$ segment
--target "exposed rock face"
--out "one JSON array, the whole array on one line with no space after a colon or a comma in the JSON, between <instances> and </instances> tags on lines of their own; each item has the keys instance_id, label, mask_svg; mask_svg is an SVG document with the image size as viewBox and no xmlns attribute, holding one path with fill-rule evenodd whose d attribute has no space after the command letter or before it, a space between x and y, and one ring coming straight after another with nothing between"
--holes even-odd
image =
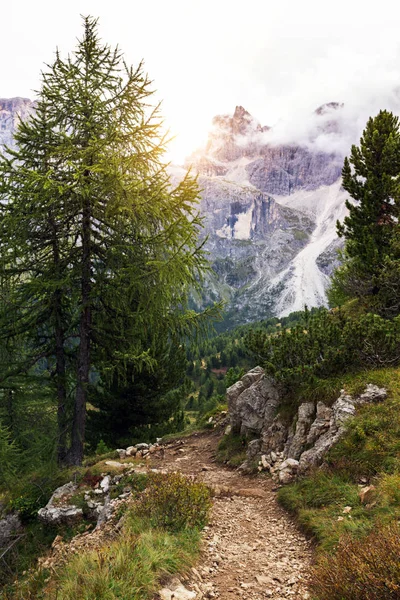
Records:
<instances>
[{"instance_id":1,"label":"exposed rock face","mask_svg":"<svg viewBox=\"0 0 400 600\"><path fill-rule=\"evenodd\" d=\"M30 99L16 97L18 98L4 99L0 99L0 151L2 146L6 145L11 148L15 146L13 136L20 120L25 120L34 110L34 104Z\"/></svg>"},{"instance_id":2,"label":"exposed rock face","mask_svg":"<svg viewBox=\"0 0 400 600\"><path fill-rule=\"evenodd\" d=\"M288 448L287 449L286 454L288 458L298 460L302 453L307 442L307 435L312 423L313 423L315 414L315 406L313 402L308 402L301 405L298 410L296 427L294 435Z\"/></svg>"},{"instance_id":3,"label":"exposed rock face","mask_svg":"<svg viewBox=\"0 0 400 600\"><path fill-rule=\"evenodd\" d=\"M259 437L249 443L247 455L248 459L242 468L247 468L258 456L261 470L268 470L280 483L285 484L294 480L297 476L321 465L325 455L333 445L337 443L345 431L345 425L349 418L354 416L357 406L369 402L379 402L386 399L388 391L369 384L363 394L354 398L343 391L331 407L321 403L307 402L300 405L293 423L286 422L279 414L281 399L279 389L273 381L264 375L261 367L256 367L233 386L227 390L229 413L233 430L244 435L258 435Z\"/></svg>"},{"instance_id":4,"label":"exposed rock face","mask_svg":"<svg viewBox=\"0 0 400 600\"><path fill-rule=\"evenodd\" d=\"M241 180L246 174L248 182L267 194L286 196L299 189L314 190L323 185L331 185L340 177L342 165L342 157L334 152L323 152L294 144L278 145L270 141L270 127L266 126L262 127L243 107L237 106L233 115L219 115L214 118L208 142L204 150L195 152L188 160L187 164L193 166L200 174L215 177L228 176L227 179L238 180L241 171ZM320 134L340 133L339 123L334 114L344 106L337 103L328 103L318 108L315 112L316 117L314 129L309 132L309 142Z\"/></svg>"},{"instance_id":5,"label":"exposed rock face","mask_svg":"<svg viewBox=\"0 0 400 600\"><path fill-rule=\"evenodd\" d=\"M267 454L273 452L283 452L288 436L288 431L287 424L282 419L280 415L277 415L270 426L263 428L262 432L261 447L261 454Z\"/></svg>"},{"instance_id":6,"label":"exposed rock face","mask_svg":"<svg viewBox=\"0 0 400 600\"><path fill-rule=\"evenodd\" d=\"M258 382L264 375L264 370L260 367L255 367L240 380L227 389L227 401L231 426L233 431L236 433L240 431L242 423L238 406L238 400L241 394L253 384Z\"/></svg>"},{"instance_id":7,"label":"exposed rock face","mask_svg":"<svg viewBox=\"0 0 400 600\"><path fill-rule=\"evenodd\" d=\"M245 375L242 379L227 390L227 397L232 429L236 432L240 431L241 435L255 434L259 434L266 423L271 424L275 416L280 401L278 391L273 381L265 376L263 370L259 367L257 367Z\"/></svg>"},{"instance_id":8,"label":"exposed rock face","mask_svg":"<svg viewBox=\"0 0 400 600\"><path fill-rule=\"evenodd\" d=\"M318 141L322 135L324 142L323 147L329 148L331 138L333 149L341 133L339 115L343 105L332 102L320 107L315 111L311 128L303 143L277 144L273 137L273 129L261 126L243 107L236 107L234 114L215 117L206 147L192 155L187 161L199 174L202 191L201 212L205 217L205 232L208 236L207 246L216 277L210 279L203 300L205 304L221 296L228 304L228 325L279 315L285 316L294 310L304 310L304 305L315 306L326 304L326 291L332 271L339 263L337 251L341 244L336 235L336 220L342 220L346 213L344 201L346 196L340 185L340 180L343 157L335 151L321 151Z\"/></svg>"},{"instance_id":9,"label":"exposed rock face","mask_svg":"<svg viewBox=\"0 0 400 600\"><path fill-rule=\"evenodd\" d=\"M320 153L312 153L307 148L296 146L285 146L281 147L270 147L263 149L263 156L250 163L246 168L250 183L262 191L272 195L287 196L300 189L315 190L322 186L333 184L340 176L342 167L340 159L334 154Z\"/></svg>"}]
</instances>

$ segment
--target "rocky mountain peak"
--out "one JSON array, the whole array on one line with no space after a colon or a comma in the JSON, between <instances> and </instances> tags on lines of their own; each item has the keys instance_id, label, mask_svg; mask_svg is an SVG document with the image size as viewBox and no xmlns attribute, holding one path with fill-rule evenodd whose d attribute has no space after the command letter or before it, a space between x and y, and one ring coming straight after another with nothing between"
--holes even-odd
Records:
<instances>
[{"instance_id":1,"label":"rocky mountain peak","mask_svg":"<svg viewBox=\"0 0 400 600\"><path fill-rule=\"evenodd\" d=\"M339 135L342 131L342 125L340 119L340 112L344 107L344 103L334 102L330 102L322 105L315 110L314 113L322 122L317 122L316 130L313 137L315 137L321 134L334 134Z\"/></svg>"},{"instance_id":2,"label":"rocky mountain peak","mask_svg":"<svg viewBox=\"0 0 400 600\"><path fill-rule=\"evenodd\" d=\"M20 120L26 119L34 110L34 102L27 98L15 97L10 99L2 98L0 100L0 145L3 146L13 147L14 145L13 135Z\"/></svg>"},{"instance_id":3,"label":"rocky mountain peak","mask_svg":"<svg viewBox=\"0 0 400 600\"><path fill-rule=\"evenodd\" d=\"M343 108L344 107L344 103L334 102L327 102L329 103L325 103L319 107L314 111L316 115L320 115L321 116Z\"/></svg>"},{"instance_id":4,"label":"rocky mountain peak","mask_svg":"<svg viewBox=\"0 0 400 600\"><path fill-rule=\"evenodd\" d=\"M24 110L24 108L32 106L32 102L29 98L15 97L13 98L0 98L0 112L2 113L3 111L11 113Z\"/></svg>"}]
</instances>

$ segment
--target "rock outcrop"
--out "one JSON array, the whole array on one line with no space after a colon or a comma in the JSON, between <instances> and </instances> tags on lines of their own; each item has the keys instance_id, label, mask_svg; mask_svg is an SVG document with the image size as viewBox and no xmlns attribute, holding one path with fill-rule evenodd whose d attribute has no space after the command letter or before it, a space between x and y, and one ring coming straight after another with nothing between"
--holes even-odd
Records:
<instances>
[{"instance_id":1,"label":"rock outcrop","mask_svg":"<svg viewBox=\"0 0 400 600\"><path fill-rule=\"evenodd\" d=\"M241 468L252 468L257 461L259 470L268 470L280 484L290 483L299 475L321 465L327 452L344 435L346 422L355 414L357 406L366 403L384 401L387 396L386 390L370 384L360 396L353 397L342 391L338 399L330 406L323 403L305 402L299 406L294 420L289 423L278 413L282 402L279 388L273 380L265 375L262 368L256 367L226 391L232 431L244 435L258 436L248 444L246 463Z\"/></svg>"},{"instance_id":2,"label":"rock outcrop","mask_svg":"<svg viewBox=\"0 0 400 600\"><path fill-rule=\"evenodd\" d=\"M0 520L0 550L7 546L10 540L14 539L17 534L21 531L22 525L19 515L16 513L10 513Z\"/></svg>"},{"instance_id":3,"label":"rock outcrop","mask_svg":"<svg viewBox=\"0 0 400 600\"><path fill-rule=\"evenodd\" d=\"M70 502L70 500L78 489L78 486L72 482L70 482L56 489L46 506L38 511L38 518L44 523L49 525L72 524L80 520L83 515L82 509Z\"/></svg>"},{"instance_id":4,"label":"rock outcrop","mask_svg":"<svg viewBox=\"0 0 400 600\"><path fill-rule=\"evenodd\" d=\"M120 460L129 459L124 462L113 460L104 461L105 471L109 470L113 473L117 472L116 476L106 472L99 477L95 476L79 483L70 482L56 489L47 504L38 511L39 520L48 525L72 524L79 521L84 517L89 520L96 522L96 527L100 527L111 518L116 509L121 503L130 497L132 490L130 483L130 477L135 473L142 473L146 471L145 462L158 451L164 453L162 448L157 441L155 444L139 443L124 449L117 449ZM144 459L142 465L130 462L129 458ZM119 489L125 484L123 491Z\"/></svg>"}]
</instances>

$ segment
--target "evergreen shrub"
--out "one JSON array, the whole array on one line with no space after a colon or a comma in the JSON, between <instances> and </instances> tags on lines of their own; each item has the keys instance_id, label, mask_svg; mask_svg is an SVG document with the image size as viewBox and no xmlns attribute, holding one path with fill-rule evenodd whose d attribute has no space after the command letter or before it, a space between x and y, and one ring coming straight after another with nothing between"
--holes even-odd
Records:
<instances>
[{"instance_id":1,"label":"evergreen shrub","mask_svg":"<svg viewBox=\"0 0 400 600\"><path fill-rule=\"evenodd\" d=\"M303 321L291 329L284 329L273 336L261 331L253 331L248 334L246 341L248 347L262 364L267 373L288 386L310 382L365 368L378 368L400 364L400 316L391 320L385 319L375 314L364 314L357 317L348 316L338 309L331 311L322 308L319 312L312 314L305 312Z\"/></svg>"}]
</instances>

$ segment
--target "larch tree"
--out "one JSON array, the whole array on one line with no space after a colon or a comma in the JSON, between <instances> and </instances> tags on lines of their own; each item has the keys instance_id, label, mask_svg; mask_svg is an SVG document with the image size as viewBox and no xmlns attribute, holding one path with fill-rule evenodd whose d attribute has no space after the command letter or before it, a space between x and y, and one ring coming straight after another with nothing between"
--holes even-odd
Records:
<instances>
[{"instance_id":1,"label":"larch tree","mask_svg":"<svg viewBox=\"0 0 400 600\"><path fill-rule=\"evenodd\" d=\"M91 379L96 372L111 380L144 368L155 369L158 362L150 350L158 331L168 331L170 344L179 344L207 315L197 315L187 309L190 290L199 285L206 262L198 235L201 222L196 207L198 189L196 181L188 175L176 187L172 186L162 159L165 147L158 107L151 109L151 83L140 65L137 69L127 67L119 50L113 50L98 39L96 19L84 18L84 34L73 54L64 59L57 53L54 64L44 73L35 116L21 126L16 137L18 148L5 156L0 165L2 212L2 260L4 276L13 281L13 301L0 322L3 336L11 335L7 323L16 316L20 333L26 334L31 364L45 357L52 364L57 390L59 422L59 462L79 465L83 457L85 436L86 406ZM71 386L73 382L74 398L70 412L66 408Z\"/></svg>"}]
</instances>

